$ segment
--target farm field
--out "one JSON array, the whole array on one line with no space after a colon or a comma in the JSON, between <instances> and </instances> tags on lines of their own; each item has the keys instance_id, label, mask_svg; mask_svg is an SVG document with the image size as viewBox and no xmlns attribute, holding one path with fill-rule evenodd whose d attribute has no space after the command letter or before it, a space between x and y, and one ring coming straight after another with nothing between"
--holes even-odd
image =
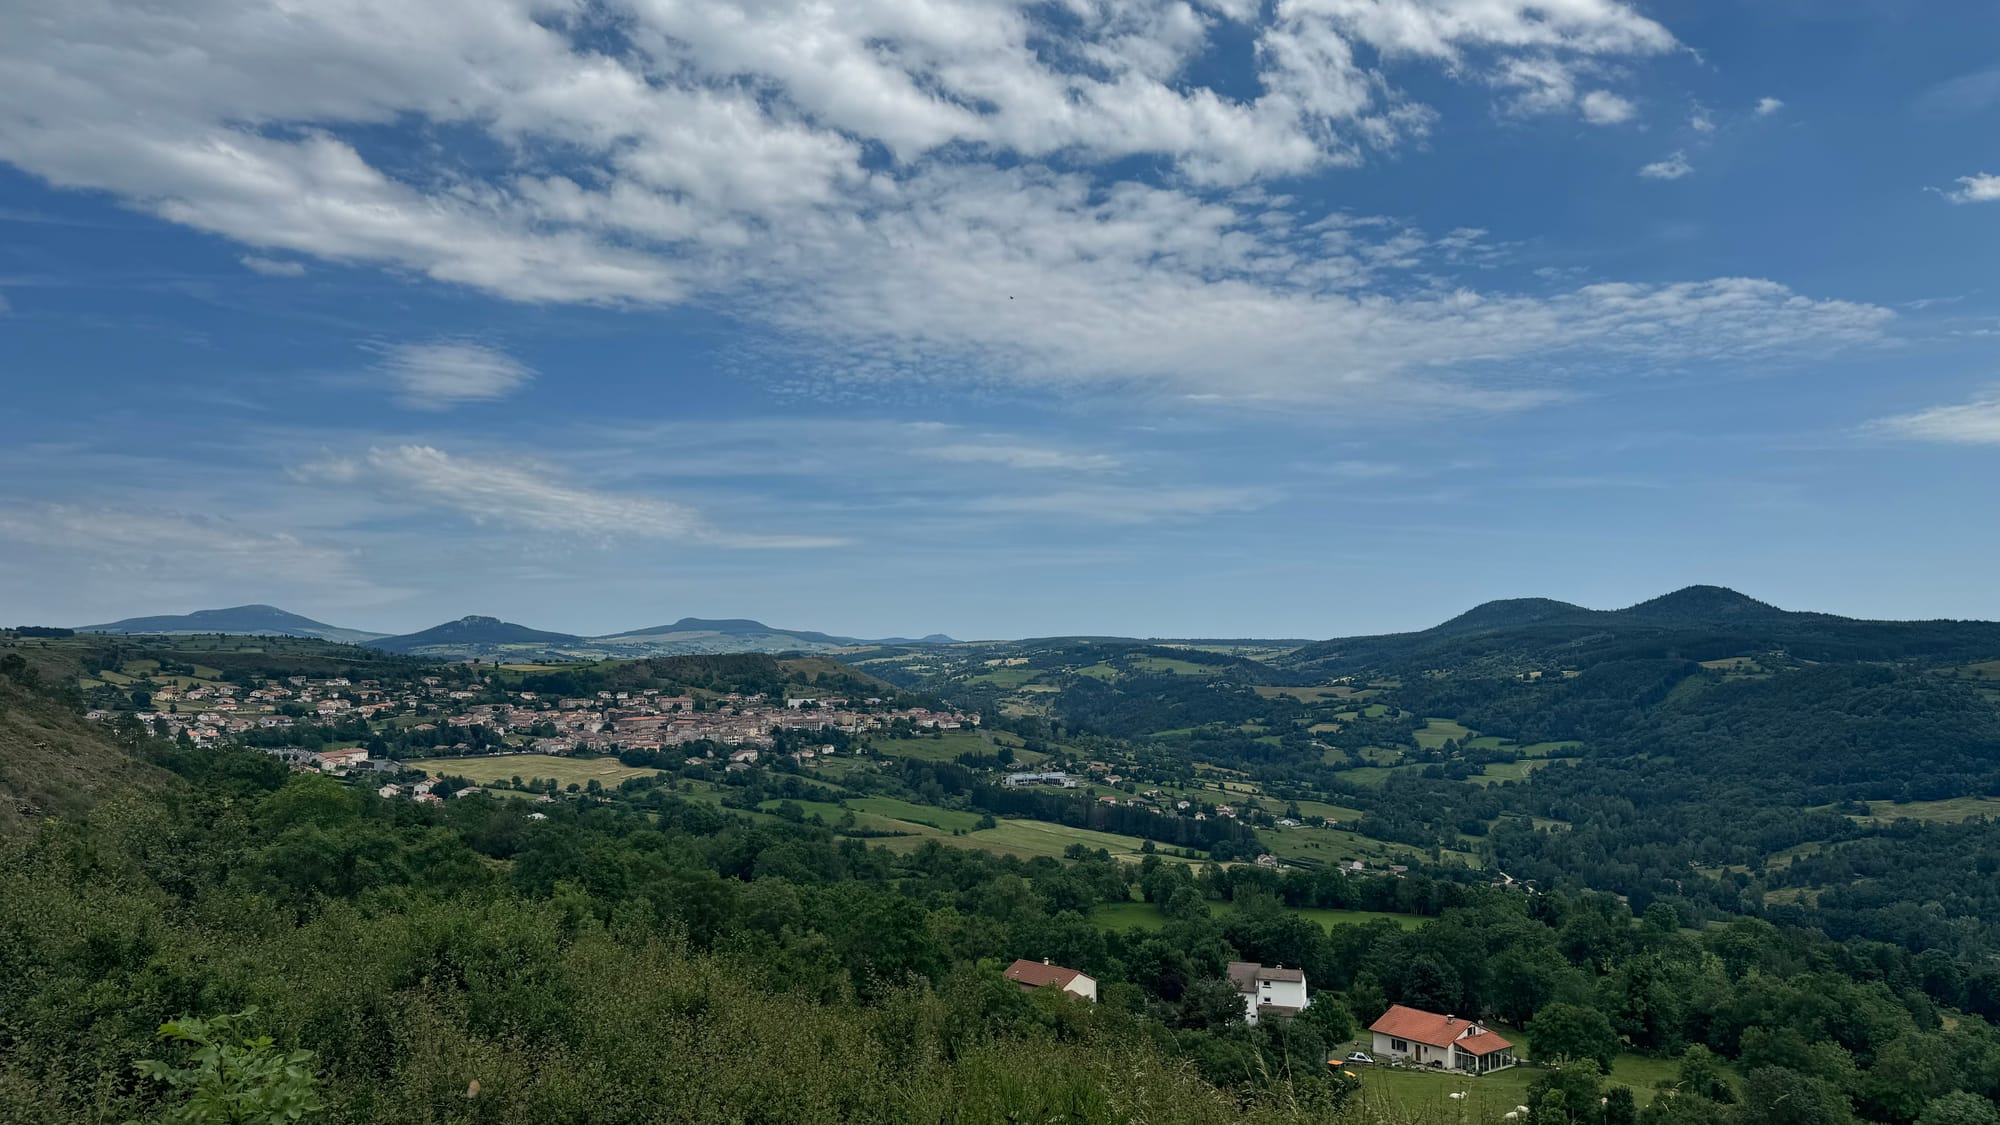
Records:
<instances>
[{"instance_id":1,"label":"farm field","mask_svg":"<svg viewBox=\"0 0 2000 1125\"><path fill-rule=\"evenodd\" d=\"M883 755L913 758L928 761L949 762L966 753L992 754L995 746L979 731L945 731L942 738L888 739L874 741L869 745L872 751Z\"/></svg>"},{"instance_id":2,"label":"farm field","mask_svg":"<svg viewBox=\"0 0 2000 1125\"><path fill-rule=\"evenodd\" d=\"M817 815L828 826L835 825L851 812L854 817L854 828L868 832L895 833L914 835L932 835L936 830L929 826L874 813L842 806L831 802L789 799L772 799L759 803L758 810L773 814L783 804L797 805L807 819Z\"/></svg>"},{"instance_id":3,"label":"farm field","mask_svg":"<svg viewBox=\"0 0 2000 1125\"><path fill-rule=\"evenodd\" d=\"M1081 844L1090 849L1105 849L1115 857L1137 862L1143 841L1134 837L1031 820L1002 819L995 828L969 832L959 836L939 835L908 837L882 841L883 845L896 850L915 848L932 839L951 846L985 850L1025 858L1041 856L1058 857L1072 844Z\"/></svg>"},{"instance_id":4,"label":"farm field","mask_svg":"<svg viewBox=\"0 0 2000 1125\"><path fill-rule=\"evenodd\" d=\"M404 763L434 776L451 775L466 778L482 785L508 780L517 775L525 780L537 777L554 780L561 786L572 784L584 785L592 779L609 788L630 777L655 775L662 772L651 768L625 766L614 758L574 758L535 754L502 754L483 756L421 759Z\"/></svg>"},{"instance_id":5,"label":"farm field","mask_svg":"<svg viewBox=\"0 0 2000 1125\"><path fill-rule=\"evenodd\" d=\"M1486 765L1484 773L1466 779L1473 784L1488 785L1503 781L1514 781L1523 780L1536 770L1558 761L1575 761L1575 758L1529 758L1514 762L1499 762Z\"/></svg>"},{"instance_id":6,"label":"farm field","mask_svg":"<svg viewBox=\"0 0 2000 1125\"><path fill-rule=\"evenodd\" d=\"M1440 718L1426 718L1424 727L1414 732L1414 738L1419 747L1427 750L1440 748L1445 742L1452 740L1464 740L1476 736L1476 732L1453 720Z\"/></svg>"},{"instance_id":7,"label":"farm field","mask_svg":"<svg viewBox=\"0 0 2000 1125\"><path fill-rule=\"evenodd\" d=\"M1979 817L2000 817L2000 799L1978 796L1968 796L1943 800L1911 802L1878 801L1869 803L1869 815L1851 815L1857 823L1883 825L1905 818L1932 823L1955 823Z\"/></svg>"},{"instance_id":8,"label":"farm field","mask_svg":"<svg viewBox=\"0 0 2000 1125\"><path fill-rule=\"evenodd\" d=\"M972 830L980 818L979 813L951 810L918 804L890 797L849 798L845 802L846 808L945 831Z\"/></svg>"}]
</instances>

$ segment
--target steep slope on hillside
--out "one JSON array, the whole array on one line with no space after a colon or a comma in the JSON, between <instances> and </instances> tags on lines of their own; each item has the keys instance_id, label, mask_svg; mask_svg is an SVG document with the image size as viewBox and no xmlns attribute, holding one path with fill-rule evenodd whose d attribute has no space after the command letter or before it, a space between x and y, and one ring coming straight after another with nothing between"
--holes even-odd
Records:
<instances>
[{"instance_id":1,"label":"steep slope on hillside","mask_svg":"<svg viewBox=\"0 0 2000 1125\"><path fill-rule=\"evenodd\" d=\"M73 816L108 793L127 787L162 783L168 775L135 759L115 744L104 729L83 719L38 687L38 676L25 683L19 667L0 654L0 833L18 830L31 821L54 816Z\"/></svg>"}]
</instances>

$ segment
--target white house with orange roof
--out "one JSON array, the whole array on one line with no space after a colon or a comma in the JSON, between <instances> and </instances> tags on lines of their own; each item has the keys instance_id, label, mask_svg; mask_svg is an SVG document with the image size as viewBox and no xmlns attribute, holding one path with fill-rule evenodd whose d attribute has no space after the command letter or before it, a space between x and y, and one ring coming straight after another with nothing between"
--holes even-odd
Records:
<instances>
[{"instance_id":1,"label":"white house with orange roof","mask_svg":"<svg viewBox=\"0 0 2000 1125\"><path fill-rule=\"evenodd\" d=\"M1376 1058L1403 1060L1420 1065L1476 1075L1511 1067L1517 1064L1513 1043L1476 1021L1428 1012L1401 1005L1394 1005L1370 1026Z\"/></svg>"}]
</instances>

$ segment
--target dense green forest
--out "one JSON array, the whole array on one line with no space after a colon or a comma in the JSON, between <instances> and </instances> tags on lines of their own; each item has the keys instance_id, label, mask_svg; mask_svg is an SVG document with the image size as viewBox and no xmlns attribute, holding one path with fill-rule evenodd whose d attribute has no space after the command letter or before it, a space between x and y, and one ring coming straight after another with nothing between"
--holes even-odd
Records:
<instances>
[{"instance_id":1,"label":"dense green forest","mask_svg":"<svg viewBox=\"0 0 2000 1125\"><path fill-rule=\"evenodd\" d=\"M2000 1089L2000 1036L1976 1014L1995 994L1990 958L1745 917L1694 928L1691 904L1657 901L1639 913L1609 893L1500 891L1439 871L1396 877L1147 858L1132 864L1078 846L1063 858L1018 859L939 843L897 852L829 830L691 800L656 778L634 778L604 799L453 801L435 810L287 769L254 751L179 746L125 724L115 746L99 730L74 730L161 776L0 842L0 1120L130 1121L168 1113L177 1093L151 1075L186 1062L188 1047L153 1041L159 1024L243 1011L284 1050L308 1051L321 1120L347 1122L834 1120L954 1121L1429 1120L1430 1115L1323 1065L1391 1002L1486 1016L1524 1031L1542 1068L1522 1090L1536 1122L1969 1122ZM1316 1002L1296 1019L1246 1027L1222 966L1235 957L1304 967ZM1090 972L1103 984L1096 1006L1021 991L997 975L1013 957L1046 958ZM79 701L17 662L0 684L6 712L68 723ZM957 765L909 763L881 784L945 786ZM1153 926L1103 927L1092 915L1106 904L1134 904L1158 917ZM1412 919L1321 926L1312 910L1377 910ZM782 790L805 782L756 770L741 784ZM1648 1059L1662 1086L1616 1079Z\"/></svg>"}]
</instances>

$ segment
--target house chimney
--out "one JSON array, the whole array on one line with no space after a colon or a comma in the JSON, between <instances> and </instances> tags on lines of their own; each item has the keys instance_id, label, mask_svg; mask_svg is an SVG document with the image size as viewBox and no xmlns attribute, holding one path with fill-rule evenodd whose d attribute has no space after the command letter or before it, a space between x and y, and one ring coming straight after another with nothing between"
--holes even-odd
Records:
<instances>
[{"instance_id":1,"label":"house chimney","mask_svg":"<svg viewBox=\"0 0 2000 1125\"><path fill-rule=\"evenodd\" d=\"M1044 958L1042 963L1046 966L1051 964L1050 959Z\"/></svg>"}]
</instances>

